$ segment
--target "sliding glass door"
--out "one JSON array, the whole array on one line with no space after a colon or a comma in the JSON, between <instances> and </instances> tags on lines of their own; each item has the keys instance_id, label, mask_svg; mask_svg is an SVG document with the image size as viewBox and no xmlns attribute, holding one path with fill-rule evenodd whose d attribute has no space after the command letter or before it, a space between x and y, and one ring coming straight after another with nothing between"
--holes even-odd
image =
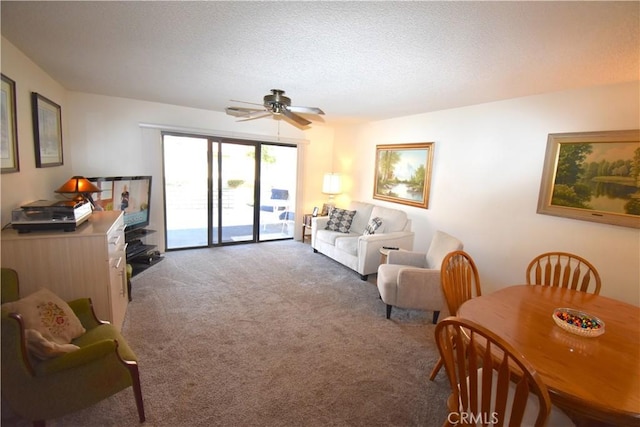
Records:
<instances>
[{"instance_id":1,"label":"sliding glass door","mask_svg":"<svg viewBox=\"0 0 640 427\"><path fill-rule=\"evenodd\" d=\"M286 237L293 237L294 230L297 170L297 147L261 144L260 178L261 188L259 208L259 241L270 240Z\"/></svg>"},{"instance_id":2,"label":"sliding glass door","mask_svg":"<svg viewBox=\"0 0 640 427\"><path fill-rule=\"evenodd\" d=\"M204 138L163 135L164 175L165 225L166 249L206 246L210 243L208 239L210 194L209 182L210 168L208 139Z\"/></svg>"},{"instance_id":3,"label":"sliding glass door","mask_svg":"<svg viewBox=\"0 0 640 427\"><path fill-rule=\"evenodd\" d=\"M166 250L238 243L245 243L293 237L294 227L297 172L297 150L295 146L249 141L171 134L163 134L164 158L165 222Z\"/></svg>"},{"instance_id":4,"label":"sliding glass door","mask_svg":"<svg viewBox=\"0 0 640 427\"><path fill-rule=\"evenodd\" d=\"M213 184L213 226L211 230L212 243L249 242L255 241L254 232L254 211L256 164L256 144L247 145L232 143L217 142L213 144L214 153Z\"/></svg>"}]
</instances>

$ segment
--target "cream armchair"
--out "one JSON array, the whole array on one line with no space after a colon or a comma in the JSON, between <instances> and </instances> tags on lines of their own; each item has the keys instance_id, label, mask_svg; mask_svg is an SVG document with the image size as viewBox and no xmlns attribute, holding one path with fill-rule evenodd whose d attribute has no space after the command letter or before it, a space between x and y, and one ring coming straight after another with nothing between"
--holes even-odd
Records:
<instances>
[{"instance_id":1,"label":"cream armchair","mask_svg":"<svg viewBox=\"0 0 640 427\"><path fill-rule=\"evenodd\" d=\"M438 230L433 238L427 253L408 251L390 251L387 260L387 264L382 264L378 267L377 284L381 299L386 305L386 319L390 318L392 306L403 308L433 311L433 323L436 323L441 310L448 311L441 286L440 269L443 260L448 253L463 249L463 243L454 237Z\"/></svg>"}]
</instances>

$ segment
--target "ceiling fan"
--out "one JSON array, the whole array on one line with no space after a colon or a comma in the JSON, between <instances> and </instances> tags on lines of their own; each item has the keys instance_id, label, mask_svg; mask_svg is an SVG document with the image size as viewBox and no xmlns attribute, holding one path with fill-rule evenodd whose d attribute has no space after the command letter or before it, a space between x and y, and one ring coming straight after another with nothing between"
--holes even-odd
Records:
<instances>
[{"instance_id":1,"label":"ceiling fan","mask_svg":"<svg viewBox=\"0 0 640 427\"><path fill-rule=\"evenodd\" d=\"M295 113L319 115L324 115L324 112L319 108L314 107L292 106L290 98L284 95L286 91L278 89L272 89L270 94L263 97L263 104L232 100L230 101L263 106L260 108L226 107L227 114L243 119L239 121L251 120L272 115L281 115L290 120L297 125L306 126L312 122Z\"/></svg>"}]
</instances>

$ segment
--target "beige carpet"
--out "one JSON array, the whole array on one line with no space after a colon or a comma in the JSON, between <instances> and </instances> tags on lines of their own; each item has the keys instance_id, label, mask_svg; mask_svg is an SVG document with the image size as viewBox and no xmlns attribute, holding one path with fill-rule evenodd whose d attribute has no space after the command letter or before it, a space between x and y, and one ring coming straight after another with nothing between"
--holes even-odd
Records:
<instances>
[{"instance_id":1,"label":"beige carpet","mask_svg":"<svg viewBox=\"0 0 640 427\"><path fill-rule=\"evenodd\" d=\"M320 254L314 254L309 245L294 241L282 241L248 245L170 252L163 261L133 279L133 300L129 305L123 333L138 356L148 426L440 426L447 415L445 402L450 390L443 370L433 383L427 379L438 355L433 339L434 326L430 323L431 313L394 309L391 320L385 320L383 302L378 298L374 274L366 283L354 272ZM60 419L48 420L47 426L139 426L132 390L128 389L92 407ZM29 424L14 417L8 419L4 408L3 426L25 426Z\"/></svg>"}]
</instances>

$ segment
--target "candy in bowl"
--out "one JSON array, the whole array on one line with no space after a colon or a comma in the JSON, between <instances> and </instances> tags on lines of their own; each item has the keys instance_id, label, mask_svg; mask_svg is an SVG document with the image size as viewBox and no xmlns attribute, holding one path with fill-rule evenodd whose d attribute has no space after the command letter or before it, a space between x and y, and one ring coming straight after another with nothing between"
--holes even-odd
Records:
<instances>
[{"instance_id":1,"label":"candy in bowl","mask_svg":"<svg viewBox=\"0 0 640 427\"><path fill-rule=\"evenodd\" d=\"M595 337L601 335L605 332L605 323L600 319L594 316L584 312L567 308L556 308L552 316L555 323L564 330L574 334L586 337Z\"/></svg>"}]
</instances>

